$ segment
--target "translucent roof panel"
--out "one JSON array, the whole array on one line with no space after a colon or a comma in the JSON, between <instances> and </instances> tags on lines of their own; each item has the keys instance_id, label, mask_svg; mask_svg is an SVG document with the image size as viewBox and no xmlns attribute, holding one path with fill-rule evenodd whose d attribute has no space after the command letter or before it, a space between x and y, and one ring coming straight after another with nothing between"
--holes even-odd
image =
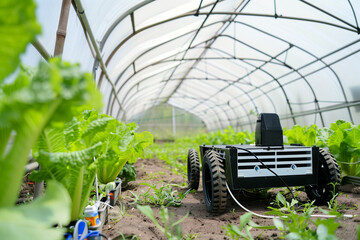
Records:
<instances>
[{"instance_id":1,"label":"translucent roof panel","mask_svg":"<svg viewBox=\"0 0 360 240\"><path fill-rule=\"evenodd\" d=\"M159 104L167 103L196 115L204 122L209 130L219 129L232 125L240 129L254 130L256 115L261 112L278 112L284 128L296 124L317 124L325 127L340 117L359 125L360 113L360 74L358 64L360 60L360 2L355 0L343 1L333 0L323 1L319 0L309 1L287 0L266 1L260 0L195 1L191 0L139 0L131 1L99 0L95 2L76 0L71 7L63 56L66 60L80 62L84 70L93 71L99 89L104 94L105 112L125 121L140 113ZM39 21L44 28L39 40L51 55L54 51L61 1L51 1L37 0L38 6L37 12ZM33 46L29 47L22 58L27 65L35 66L40 56ZM76 13L80 2L85 11Z\"/></svg>"}]
</instances>

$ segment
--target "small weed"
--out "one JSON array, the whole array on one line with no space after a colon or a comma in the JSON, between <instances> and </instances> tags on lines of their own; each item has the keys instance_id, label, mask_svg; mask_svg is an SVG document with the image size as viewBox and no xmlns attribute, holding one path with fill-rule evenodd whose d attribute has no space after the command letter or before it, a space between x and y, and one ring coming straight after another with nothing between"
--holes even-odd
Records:
<instances>
[{"instance_id":1,"label":"small weed","mask_svg":"<svg viewBox=\"0 0 360 240\"><path fill-rule=\"evenodd\" d=\"M119 217L114 217L113 216L112 221L115 223L119 222L123 217L127 215L127 212L125 204L124 204L120 202L119 203Z\"/></svg>"},{"instance_id":2,"label":"small weed","mask_svg":"<svg viewBox=\"0 0 360 240\"><path fill-rule=\"evenodd\" d=\"M241 239L252 240L254 239L250 231L252 228L263 229L275 229L275 226L262 226L258 225L251 220L252 214L253 213L246 213L241 216L240 217L239 226L235 225L229 224L226 226L222 226L222 228L226 231L225 234L232 239L236 240Z\"/></svg>"},{"instance_id":3,"label":"small weed","mask_svg":"<svg viewBox=\"0 0 360 240\"><path fill-rule=\"evenodd\" d=\"M120 240L120 238L121 236L121 240L140 240L140 238L138 236L134 235L125 236L123 233L119 232L120 236L118 237L114 240Z\"/></svg>"},{"instance_id":4,"label":"small weed","mask_svg":"<svg viewBox=\"0 0 360 240\"><path fill-rule=\"evenodd\" d=\"M188 213L183 217L180 220L176 221L174 219L174 214L172 213L169 214L168 209L163 206L161 208L159 212L159 216L160 218L161 224L159 223L154 215L153 211L150 206L145 206L137 205L137 208L154 223L157 228L165 235L167 239L174 240L182 240L184 239L181 228L179 224L186 219L189 213ZM192 239L190 238L184 238L186 239Z\"/></svg>"},{"instance_id":5,"label":"small weed","mask_svg":"<svg viewBox=\"0 0 360 240\"><path fill-rule=\"evenodd\" d=\"M193 234L190 233L188 234L184 236L183 235L183 240L189 240L196 239L197 238L199 234L197 233L195 233Z\"/></svg>"},{"instance_id":6,"label":"small weed","mask_svg":"<svg viewBox=\"0 0 360 240\"><path fill-rule=\"evenodd\" d=\"M124 204L120 202L119 205L120 213L121 217L122 217L126 216L127 210L125 204Z\"/></svg>"},{"instance_id":7,"label":"small weed","mask_svg":"<svg viewBox=\"0 0 360 240\"><path fill-rule=\"evenodd\" d=\"M297 210L296 208L297 200L292 199L291 203L287 202L284 196L279 192L276 197L275 203L279 208L268 207L272 210L266 213L280 217L273 219L274 224L278 230L280 230L282 234L282 238L291 239L336 239L335 234L335 230L339 227L339 223L336 223L334 218L324 219L318 219L314 221L310 218L316 207L313 206L313 202L309 203L303 204L301 209ZM328 214L329 212L322 210L318 208L325 213ZM313 224L316 228L312 229Z\"/></svg>"},{"instance_id":8,"label":"small weed","mask_svg":"<svg viewBox=\"0 0 360 240\"><path fill-rule=\"evenodd\" d=\"M131 199L134 201L130 204L142 204L149 203L154 205L167 206L180 206L182 201L190 191L184 192L186 193L178 192L177 190L173 190L173 185L169 184L162 184L158 189L157 187L158 183L153 185L151 185L147 183L140 183L140 185L145 185L149 187L150 188L146 191L139 194L134 193L130 191L130 192L133 196Z\"/></svg>"},{"instance_id":9,"label":"small weed","mask_svg":"<svg viewBox=\"0 0 360 240\"><path fill-rule=\"evenodd\" d=\"M146 173L146 178L145 176L144 180L152 180L160 178L162 176L166 175L166 173L162 171L158 171L160 172L152 172Z\"/></svg>"},{"instance_id":10,"label":"small weed","mask_svg":"<svg viewBox=\"0 0 360 240\"><path fill-rule=\"evenodd\" d=\"M337 197L343 194L344 193L336 193L336 184L335 184L331 182L330 184L333 186L332 195L332 197L328 203L328 208L333 210L336 211L337 211L338 205L338 203L336 199Z\"/></svg>"}]
</instances>

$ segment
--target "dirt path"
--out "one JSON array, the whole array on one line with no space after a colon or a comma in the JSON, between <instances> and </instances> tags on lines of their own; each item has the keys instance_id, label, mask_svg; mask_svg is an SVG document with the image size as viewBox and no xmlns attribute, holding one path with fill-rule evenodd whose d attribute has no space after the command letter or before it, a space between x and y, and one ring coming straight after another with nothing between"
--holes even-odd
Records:
<instances>
[{"instance_id":1,"label":"dirt path","mask_svg":"<svg viewBox=\"0 0 360 240\"><path fill-rule=\"evenodd\" d=\"M227 239L225 231L221 228L229 223L236 225L239 223L239 217L246 212L239 207L229 197L227 211L220 215L215 216L207 212L203 198L202 186L200 185L199 190L195 193L188 194L180 207L169 207L169 212L173 212L175 217L179 219L184 216L189 212L189 215L181 225L183 234L186 235L193 234L198 239L210 240ZM136 205L130 205L131 200L126 197L131 195L128 189L122 193L123 197L118 203L116 207L110 211L108 223L104 227L103 233L112 239L122 239L119 234L130 235L137 235L141 240L154 239L166 239L163 235L148 218L143 215L136 209ZM138 184L144 182L154 184L160 181L180 184L185 181L182 177L174 174L169 170L165 168L164 163L160 160L139 160L135 165L137 172L137 180L131 184L131 191L136 192L140 192L149 188ZM344 239L348 240L357 239L357 229L360 222L360 217L342 220L336 234L339 239ZM249 196L239 195L238 200L247 208L257 213L263 213L268 211L269 201L259 196ZM344 205L347 214L360 214L358 209L348 210L356 205L360 206L360 194L351 192L354 188L348 188L346 192L337 198L339 205ZM254 238L258 236L261 239L279 239L279 231L252 229L251 232ZM253 217L252 220L259 225L273 225L272 220ZM299 198L306 201L306 194L300 194ZM153 207L156 217L160 207ZM269 194L276 194L276 190L272 190ZM124 216L124 207L127 213ZM179 191L186 191L179 189Z\"/></svg>"}]
</instances>

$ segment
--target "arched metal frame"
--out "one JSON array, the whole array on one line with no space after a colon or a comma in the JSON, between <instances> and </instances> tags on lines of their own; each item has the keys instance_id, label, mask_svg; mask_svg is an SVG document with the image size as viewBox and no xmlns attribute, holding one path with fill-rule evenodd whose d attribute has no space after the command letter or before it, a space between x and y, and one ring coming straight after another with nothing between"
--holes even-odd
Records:
<instances>
[{"instance_id":1,"label":"arched metal frame","mask_svg":"<svg viewBox=\"0 0 360 240\"><path fill-rule=\"evenodd\" d=\"M194 35L189 45L184 51L176 53L175 55L182 54L183 57L172 59L173 56L168 56L164 59L150 64L140 69L135 70L135 62L147 53L152 51L153 49L146 50L134 59L130 61L128 66L124 68L114 82L115 87L121 79L121 83L117 90L124 109L119 109L117 113L112 112L115 103L113 94L108 95L107 113L118 116L125 115L127 108L141 103L134 104L133 100L142 91L146 91L146 88L131 95L128 95L139 83L147 81L148 78L142 79L131 86L127 92L122 93L122 89L126 84L130 84L133 77L150 67L163 63L170 62L177 62L179 63L169 70L173 71L168 78L164 80L160 91L152 100L152 104L147 103L147 105L152 105L178 98L175 94L185 80L192 79L188 74L195 69L202 70L197 68L197 64L201 61L215 61L215 58L210 58L205 56L209 50L222 52L223 55L228 55L228 57L218 57L222 60L236 60L253 68L248 74L239 78L235 81L225 79L221 76L213 75L213 79L224 81L228 85L216 91L215 95L222 95L228 87L233 86L242 92L238 97L245 96L248 98L248 102L241 102L235 98L238 105L246 115L246 110L243 105L250 101L257 111L256 100L259 96L252 97L248 94L258 89L269 100L276 111L275 105L268 93L277 89L280 89L286 101L290 114L282 116L282 119L291 118L294 124L296 124L296 118L300 116L305 116L311 114L319 114L322 125L325 125L322 112L325 112L343 108L347 109L350 120L354 121L350 107L359 105L360 101L349 102L340 78L332 66L336 63L359 52L360 50L351 53L331 63L326 63L323 59L332 55L359 42L360 39L344 46L321 57L317 56L309 51L279 37L266 32L266 31L236 20L237 16L248 17L259 17L283 19L298 21L306 21L314 23L327 25L333 27L360 34L360 30L357 22L356 15L350 1L348 1L354 15L355 25L348 22L304 0L299 1L325 14L331 18L337 20L340 24L312 19L302 18L291 16L277 15L276 10L274 14L268 14L248 13L242 12L251 0L240 5L239 11L230 12L216 11L215 7L218 1L203 7L200 9L211 8L209 12L199 12L199 15L205 15L205 19L197 30L190 31L160 44L155 47L160 47L165 44L184 36ZM289 45L289 47L280 52L276 55L271 55L236 38L227 34L223 34L231 24L241 24L272 37ZM307 79L307 77L325 68L332 72L340 87L344 100L345 101L331 107L320 107L320 102L312 86ZM303 112L293 112L291 105L296 103L291 103L283 87L298 80L302 80L309 88L313 97L314 110ZM252 49L270 58L268 61L264 61L259 67L248 61L263 61L260 59L247 59L235 56L216 48L212 48L212 44L219 38L229 38L238 43L243 44ZM147 26L140 29L133 28L133 33L128 36L114 48L105 61L105 65L108 66L110 62L119 49L127 42L137 35L144 31L169 22L183 18L192 17L195 12L191 11ZM303 66L296 68L277 58L294 47L313 57L315 60L308 63ZM253 86L252 90L246 91L240 87L241 80L257 71L261 71L272 79L259 86ZM100 43L100 49L104 48L106 41L113 31L123 19L130 15L134 25L134 12L140 8L152 2L151 0L147 0L133 7L120 16L111 26L107 31ZM196 37L201 30L219 23L224 23L215 34L210 38L194 46L192 44ZM200 116L204 111L211 110L216 116L216 111L223 111L228 119L218 119L221 128L227 125L240 119L244 116L233 119L229 118L226 112L219 107L215 110L213 106L199 112L188 109L184 105L184 109ZM267 64L278 64L288 68L289 72L277 77L261 68ZM193 61L195 62L181 78L173 75L182 63ZM215 15L229 16L228 21L219 21L206 25L207 17ZM306 74L301 74L300 70L308 66L318 62L325 66ZM160 97L169 82L176 81L180 83L165 97ZM187 51L203 47L203 51L198 58L186 58ZM284 84L280 83L279 80L293 73L297 73L298 77ZM134 68L134 74L125 80L121 78L130 66ZM198 100L198 104L195 107L212 101L210 96L206 99L197 99L195 95L192 100ZM273 82L277 83L277 87L270 90L264 90L261 88ZM98 80L99 89L102 84L103 74L101 73ZM94 61L94 70L98 62ZM249 117L249 124L251 127L251 122ZM126 111L122 113L119 111Z\"/></svg>"}]
</instances>

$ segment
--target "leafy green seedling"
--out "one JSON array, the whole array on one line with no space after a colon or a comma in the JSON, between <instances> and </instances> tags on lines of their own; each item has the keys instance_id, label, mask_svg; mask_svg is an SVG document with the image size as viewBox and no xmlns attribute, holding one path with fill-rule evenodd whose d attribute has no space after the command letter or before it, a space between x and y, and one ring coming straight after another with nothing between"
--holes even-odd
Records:
<instances>
[{"instance_id":1,"label":"leafy green seedling","mask_svg":"<svg viewBox=\"0 0 360 240\"><path fill-rule=\"evenodd\" d=\"M187 234L182 238L185 240L190 240L195 239L200 235L197 233L192 233L194 234L190 233L188 234Z\"/></svg>"},{"instance_id":2,"label":"leafy green seedling","mask_svg":"<svg viewBox=\"0 0 360 240\"><path fill-rule=\"evenodd\" d=\"M255 223L251 220L252 214L253 213L246 213L241 216L240 217L239 225L238 226L230 224L226 226L222 226L222 227L226 232L226 236L228 236L232 239L237 239L235 240L241 239L252 240L254 239L250 231L253 228L262 229L266 230L267 229L275 229L275 226L261 226Z\"/></svg>"},{"instance_id":3,"label":"leafy green seedling","mask_svg":"<svg viewBox=\"0 0 360 240\"><path fill-rule=\"evenodd\" d=\"M131 181L135 181L136 179L136 171L133 165L127 162L124 166L120 172L118 176L123 182L125 184Z\"/></svg>"},{"instance_id":4,"label":"leafy green seedling","mask_svg":"<svg viewBox=\"0 0 360 240\"><path fill-rule=\"evenodd\" d=\"M145 206L137 205L137 208L154 223L157 228L170 240L182 240L183 236L180 225L179 224L186 219L189 213L188 213L183 217L177 221L175 221L173 212L169 214L168 209L162 206L159 212L159 214L160 220L162 224L159 223L154 215L153 211L150 206Z\"/></svg>"},{"instance_id":5,"label":"leafy green seedling","mask_svg":"<svg viewBox=\"0 0 360 240\"><path fill-rule=\"evenodd\" d=\"M140 185L145 185L149 187L148 190L139 194L136 194L130 191L130 192L133 196L131 199L134 201L130 204L140 204L149 203L154 205L167 206L180 206L182 201L190 191L189 189L186 193L178 192L179 191L173 189L171 184L162 184L159 188L157 187L158 183L151 185L147 183L140 183Z\"/></svg>"},{"instance_id":6,"label":"leafy green seedling","mask_svg":"<svg viewBox=\"0 0 360 240\"><path fill-rule=\"evenodd\" d=\"M126 215L127 211L125 204L121 203L119 205L120 212L120 216L123 217Z\"/></svg>"},{"instance_id":7,"label":"leafy green seedling","mask_svg":"<svg viewBox=\"0 0 360 240\"><path fill-rule=\"evenodd\" d=\"M122 240L140 240L140 238L139 237L135 235L125 236L123 233L119 232L120 236L121 236ZM115 238L117 239L120 237Z\"/></svg>"},{"instance_id":8,"label":"leafy green seedling","mask_svg":"<svg viewBox=\"0 0 360 240\"><path fill-rule=\"evenodd\" d=\"M273 219L274 224L278 230L282 233L282 238L291 239L336 239L335 234L335 230L339 227L339 223L335 222L335 218L323 219L318 219L314 221L310 218L316 207L313 206L313 202L309 203L303 204L301 209L297 210L296 207L297 201L293 199L291 203L287 202L283 196L279 192L276 197L275 203L280 208L269 207L272 211L266 213L280 217ZM323 213L327 214L330 212L320 209ZM311 225L317 228L312 229Z\"/></svg>"}]
</instances>

